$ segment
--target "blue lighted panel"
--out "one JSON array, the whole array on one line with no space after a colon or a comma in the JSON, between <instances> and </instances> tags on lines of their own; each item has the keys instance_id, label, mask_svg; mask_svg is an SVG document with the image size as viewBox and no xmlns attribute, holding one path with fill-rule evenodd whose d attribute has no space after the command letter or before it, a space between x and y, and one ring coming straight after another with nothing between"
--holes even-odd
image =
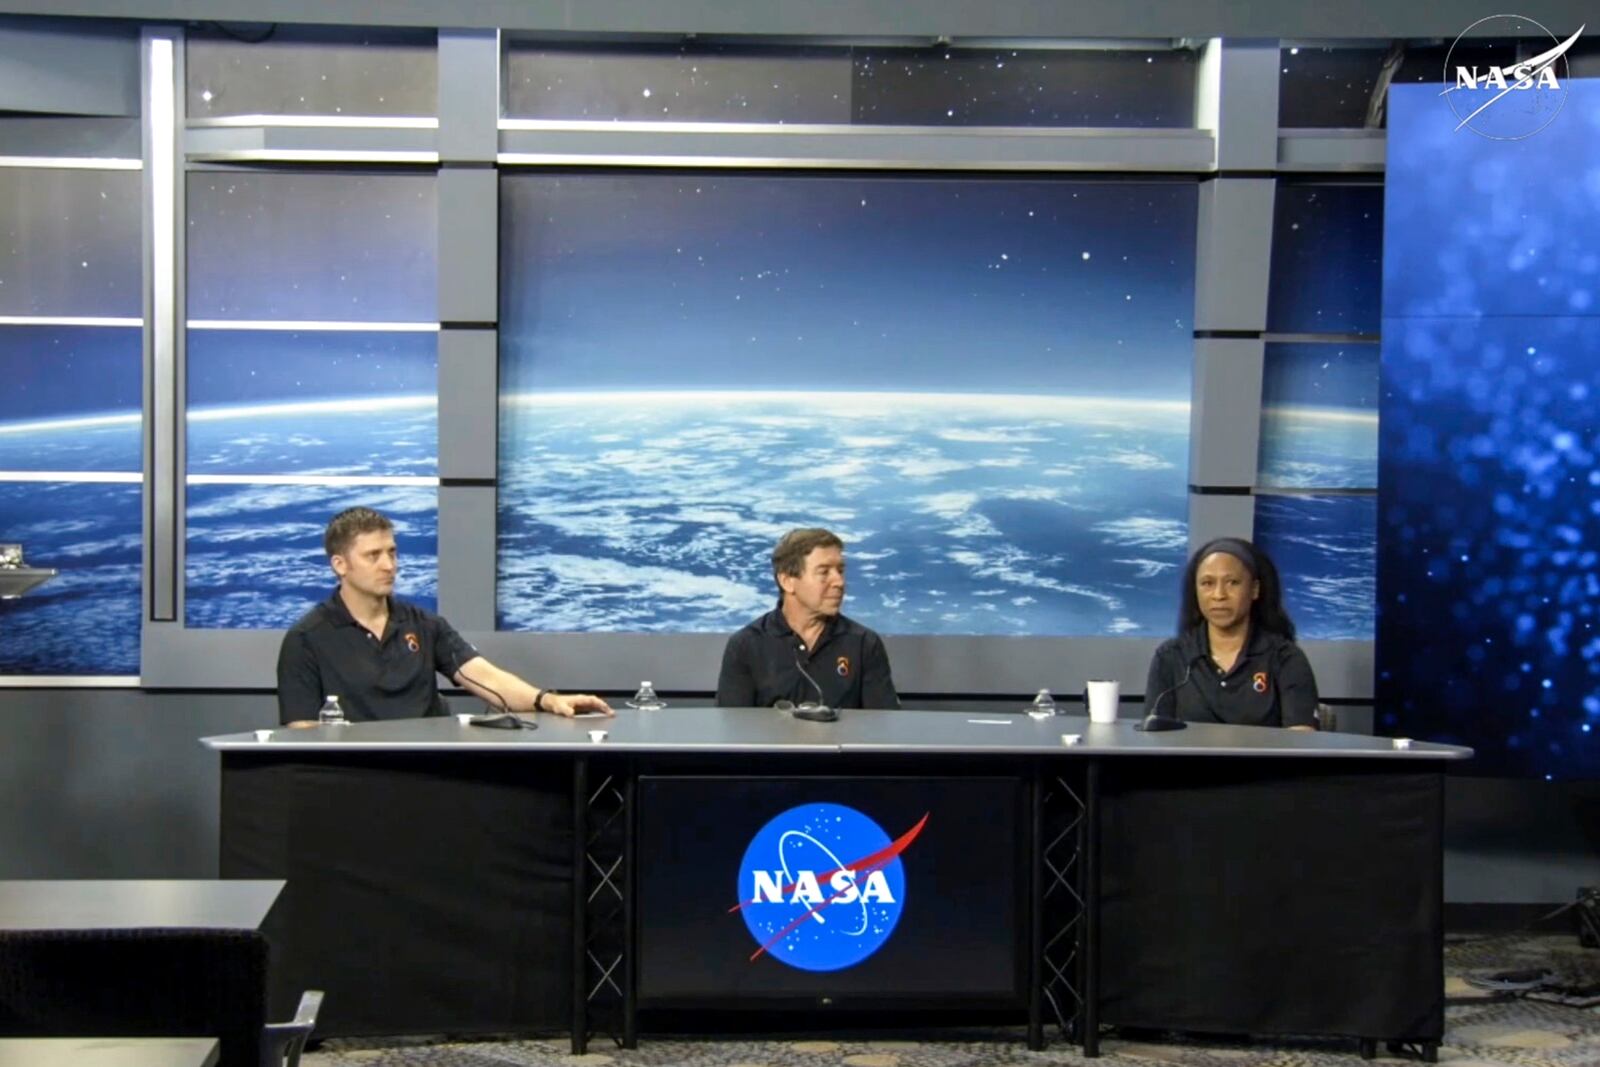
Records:
<instances>
[{"instance_id":1,"label":"blue lighted panel","mask_svg":"<svg viewBox=\"0 0 1600 1067\"><path fill-rule=\"evenodd\" d=\"M1432 86L1397 87L1391 95L1380 457L1378 687L1381 728L1475 746L1481 772L1567 778L1600 776L1600 747L1592 730L1600 718L1600 634L1596 628L1600 527L1600 323L1593 314L1600 268L1592 190L1600 176L1600 144L1592 134L1600 115L1600 85L1573 80L1564 109L1546 129L1519 141L1497 141L1459 130Z\"/></svg>"}]
</instances>

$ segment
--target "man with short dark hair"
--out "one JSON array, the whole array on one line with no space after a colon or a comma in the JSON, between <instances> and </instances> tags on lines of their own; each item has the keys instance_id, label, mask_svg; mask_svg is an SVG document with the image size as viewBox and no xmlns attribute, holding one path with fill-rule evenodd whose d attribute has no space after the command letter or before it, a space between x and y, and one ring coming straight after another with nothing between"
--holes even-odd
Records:
<instances>
[{"instance_id":1,"label":"man with short dark hair","mask_svg":"<svg viewBox=\"0 0 1600 1067\"><path fill-rule=\"evenodd\" d=\"M819 703L836 708L899 708L886 648L878 634L839 613L846 587L842 540L827 529L805 528L790 531L772 552L773 575L780 591L779 606L732 635L726 646L717 688L717 705L727 707L767 707L784 700L794 704Z\"/></svg>"},{"instance_id":2,"label":"man with short dark hair","mask_svg":"<svg viewBox=\"0 0 1600 1067\"><path fill-rule=\"evenodd\" d=\"M497 708L515 712L544 711L569 717L580 711L612 712L603 699L587 694L562 695L532 685L487 661L440 616L392 597L397 569L397 549L392 521L372 509L355 506L336 515L325 530L324 547L340 585L329 598L308 611L283 637L277 669L280 721L291 726L314 726L325 697L337 695L348 720L361 721L441 715L447 710L433 677L436 671Z\"/></svg>"}]
</instances>

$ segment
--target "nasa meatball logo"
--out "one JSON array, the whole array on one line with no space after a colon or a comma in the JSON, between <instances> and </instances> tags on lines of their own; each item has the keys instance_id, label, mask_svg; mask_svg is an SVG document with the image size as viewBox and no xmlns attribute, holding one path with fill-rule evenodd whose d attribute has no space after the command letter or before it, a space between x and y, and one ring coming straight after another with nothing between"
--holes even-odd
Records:
<instances>
[{"instance_id":1,"label":"nasa meatball logo","mask_svg":"<svg viewBox=\"0 0 1600 1067\"><path fill-rule=\"evenodd\" d=\"M1476 21L1455 40L1446 56L1443 95L1456 119L1455 131L1466 129L1492 140L1521 140L1540 131L1555 119L1566 103L1568 70L1565 55L1586 29L1582 26L1563 42L1536 20L1519 15L1497 14ZM1502 37L1537 42L1503 64L1464 64L1458 54L1468 53L1474 44L1469 38Z\"/></svg>"},{"instance_id":2,"label":"nasa meatball logo","mask_svg":"<svg viewBox=\"0 0 1600 1067\"><path fill-rule=\"evenodd\" d=\"M841 804L818 802L792 808L771 819L750 841L740 864L737 890L739 903L729 910L739 912L757 946L749 957L752 962L765 954L782 963L804 971L827 972L852 968L886 945L902 915L908 889L900 854L914 842L929 820L927 814L895 840L865 814Z\"/></svg>"}]
</instances>

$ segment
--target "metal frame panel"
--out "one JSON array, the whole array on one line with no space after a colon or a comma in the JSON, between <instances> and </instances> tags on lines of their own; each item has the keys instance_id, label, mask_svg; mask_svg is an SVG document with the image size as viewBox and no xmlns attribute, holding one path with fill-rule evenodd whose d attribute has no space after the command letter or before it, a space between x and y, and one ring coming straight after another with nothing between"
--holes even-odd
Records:
<instances>
[{"instance_id":1,"label":"metal frame panel","mask_svg":"<svg viewBox=\"0 0 1600 1067\"><path fill-rule=\"evenodd\" d=\"M501 125L499 162L503 165L595 165L669 167L750 167L912 169L1011 171L1202 173L1211 170L1214 150L1209 132L1184 129L1035 129L742 125L720 124L633 124L638 128L626 130L615 124L505 121Z\"/></svg>"},{"instance_id":2,"label":"metal frame panel","mask_svg":"<svg viewBox=\"0 0 1600 1067\"><path fill-rule=\"evenodd\" d=\"M654 0L647 4L621 0L595 0L581 4L558 0L397 0L376 4L368 0L6 0L3 10L14 13L148 19L489 28L537 31L548 34L650 34L659 36L780 34L830 38L867 36L928 45L947 39L1092 38L1210 37L1322 39L1385 41L1396 38L1455 37L1469 21L1458 0L1425 0L1388 4L1331 4L1317 0L1280 0L1274 3L1239 3L1226 0L1142 0L1138 3L1041 3L1031 0L978 4L965 0L927 0L911 6L900 0L815 0L804 4L775 0ZM1534 11L1546 23L1580 25L1589 19L1593 8L1573 0L1543 0Z\"/></svg>"},{"instance_id":3,"label":"metal frame panel","mask_svg":"<svg viewBox=\"0 0 1600 1067\"><path fill-rule=\"evenodd\" d=\"M1245 489L1254 485L1258 464L1264 345L1260 339L1204 338L1195 340L1195 350L1190 447L1190 482L1197 487Z\"/></svg>"},{"instance_id":4,"label":"metal frame panel","mask_svg":"<svg viewBox=\"0 0 1600 1067\"><path fill-rule=\"evenodd\" d=\"M495 169L447 166L440 167L436 180L438 251L437 255L438 315L441 323L496 323L498 316L499 256L483 254L499 247L499 192Z\"/></svg>"},{"instance_id":5,"label":"metal frame panel","mask_svg":"<svg viewBox=\"0 0 1600 1067\"><path fill-rule=\"evenodd\" d=\"M443 481L466 480L492 481L497 475L497 334L493 329L444 329L439 333L438 398L439 476Z\"/></svg>"},{"instance_id":6,"label":"metal frame panel","mask_svg":"<svg viewBox=\"0 0 1600 1067\"><path fill-rule=\"evenodd\" d=\"M495 625L496 501L495 486L465 486L442 485L439 490L438 546L439 586L438 600L440 613L462 632L492 631Z\"/></svg>"}]
</instances>

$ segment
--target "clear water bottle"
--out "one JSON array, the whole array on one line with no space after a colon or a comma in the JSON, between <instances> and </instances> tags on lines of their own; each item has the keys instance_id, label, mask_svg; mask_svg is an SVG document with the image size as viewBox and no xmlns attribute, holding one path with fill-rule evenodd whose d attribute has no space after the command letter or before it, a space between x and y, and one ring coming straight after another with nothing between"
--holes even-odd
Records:
<instances>
[{"instance_id":1,"label":"clear water bottle","mask_svg":"<svg viewBox=\"0 0 1600 1067\"><path fill-rule=\"evenodd\" d=\"M1049 689L1040 689L1027 708L1029 716L1036 719L1045 719L1061 713Z\"/></svg>"},{"instance_id":2,"label":"clear water bottle","mask_svg":"<svg viewBox=\"0 0 1600 1067\"><path fill-rule=\"evenodd\" d=\"M328 726L342 726L348 723L337 695L329 695L325 700L319 712L319 725Z\"/></svg>"},{"instance_id":3,"label":"clear water bottle","mask_svg":"<svg viewBox=\"0 0 1600 1067\"><path fill-rule=\"evenodd\" d=\"M666 703L656 694L651 681L646 680L641 682L639 689L633 697L626 702L628 706L642 710L656 710L666 707Z\"/></svg>"}]
</instances>

